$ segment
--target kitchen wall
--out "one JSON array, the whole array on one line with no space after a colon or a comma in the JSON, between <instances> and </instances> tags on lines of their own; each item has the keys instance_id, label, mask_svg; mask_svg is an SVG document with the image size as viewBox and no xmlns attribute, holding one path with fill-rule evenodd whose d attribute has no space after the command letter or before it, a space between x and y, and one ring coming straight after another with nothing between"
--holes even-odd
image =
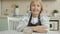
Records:
<instances>
[{"instance_id":1,"label":"kitchen wall","mask_svg":"<svg viewBox=\"0 0 60 34\"><path fill-rule=\"evenodd\" d=\"M51 14L54 9L57 9L59 12L58 16L60 17L59 13L60 15L60 0L55 0L57 1L45 1L43 2L45 7L46 7L48 14L52 15Z\"/></svg>"},{"instance_id":2,"label":"kitchen wall","mask_svg":"<svg viewBox=\"0 0 60 34\"><path fill-rule=\"evenodd\" d=\"M14 11L15 7L14 9L14 5L19 5L20 13L20 15L22 15L26 13L26 12L29 8L29 3L31 2L24 0L26 1L18 1L20 0L16 1L11 1L13 0L9 1L2 1L2 13L3 15L5 11L6 13L6 9L8 9L9 14L12 15Z\"/></svg>"},{"instance_id":3,"label":"kitchen wall","mask_svg":"<svg viewBox=\"0 0 60 34\"><path fill-rule=\"evenodd\" d=\"M6 9L8 9L8 13L11 15L13 15L14 11L14 6L15 4L19 5L19 10L20 8L19 12L20 10L20 15L24 15L29 9L29 7L30 1L28 0L23 0L25 1L21 0L14 0L16 1L12 0L7 0L9 1L5 0L6 1L2 0L2 12L3 16L5 11L6 13ZM51 16L53 14L51 14L54 9L57 9L59 12L60 14L60 3L59 5L60 1L60 0L57 0L53 1L43 1L44 7L47 11L47 14ZM59 16L59 15L58 14L58 16Z\"/></svg>"}]
</instances>

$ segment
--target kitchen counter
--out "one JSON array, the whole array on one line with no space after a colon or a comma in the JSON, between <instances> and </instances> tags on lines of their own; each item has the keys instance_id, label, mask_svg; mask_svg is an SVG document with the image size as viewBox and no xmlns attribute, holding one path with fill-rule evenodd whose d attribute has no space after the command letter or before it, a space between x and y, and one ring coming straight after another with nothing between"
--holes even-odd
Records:
<instances>
[{"instance_id":1,"label":"kitchen counter","mask_svg":"<svg viewBox=\"0 0 60 34\"><path fill-rule=\"evenodd\" d=\"M0 34L24 34L26 33L20 32L15 31L17 30L8 30L4 31L0 31ZM37 33L33 32L33 34L60 34L60 32L55 31L51 31L47 33Z\"/></svg>"}]
</instances>

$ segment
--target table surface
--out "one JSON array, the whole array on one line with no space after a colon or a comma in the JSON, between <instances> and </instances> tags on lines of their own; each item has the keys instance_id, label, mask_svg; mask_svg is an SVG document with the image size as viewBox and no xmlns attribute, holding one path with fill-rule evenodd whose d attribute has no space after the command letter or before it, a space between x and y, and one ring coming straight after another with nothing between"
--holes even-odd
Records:
<instances>
[{"instance_id":1,"label":"table surface","mask_svg":"<svg viewBox=\"0 0 60 34\"><path fill-rule=\"evenodd\" d=\"M5 31L0 31L0 34L25 34L22 32L18 32L14 30L7 30ZM51 31L47 33L37 33L33 32L33 34L60 34L60 32L55 31Z\"/></svg>"}]
</instances>

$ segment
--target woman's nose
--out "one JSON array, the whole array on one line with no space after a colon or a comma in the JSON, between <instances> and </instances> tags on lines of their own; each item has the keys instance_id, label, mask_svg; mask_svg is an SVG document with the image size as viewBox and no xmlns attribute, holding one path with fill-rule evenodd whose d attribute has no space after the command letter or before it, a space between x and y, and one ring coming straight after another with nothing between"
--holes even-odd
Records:
<instances>
[{"instance_id":1,"label":"woman's nose","mask_svg":"<svg viewBox=\"0 0 60 34\"><path fill-rule=\"evenodd\" d=\"M35 9L37 9L37 6L35 6Z\"/></svg>"}]
</instances>

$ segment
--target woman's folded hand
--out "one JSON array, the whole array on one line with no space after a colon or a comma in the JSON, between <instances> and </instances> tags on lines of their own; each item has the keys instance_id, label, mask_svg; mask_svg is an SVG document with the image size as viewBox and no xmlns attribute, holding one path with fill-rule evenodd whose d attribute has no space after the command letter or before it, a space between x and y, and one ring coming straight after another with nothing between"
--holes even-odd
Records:
<instances>
[{"instance_id":1,"label":"woman's folded hand","mask_svg":"<svg viewBox=\"0 0 60 34\"><path fill-rule=\"evenodd\" d=\"M41 29L47 29L47 27L45 26L38 26L40 25L36 26L36 28Z\"/></svg>"},{"instance_id":2,"label":"woman's folded hand","mask_svg":"<svg viewBox=\"0 0 60 34\"><path fill-rule=\"evenodd\" d=\"M36 26L34 29L35 31L40 32L48 32L47 27L45 26Z\"/></svg>"},{"instance_id":3,"label":"woman's folded hand","mask_svg":"<svg viewBox=\"0 0 60 34\"><path fill-rule=\"evenodd\" d=\"M34 31L44 33L44 32L48 32L47 27L45 26L34 26L32 27L28 27L30 28Z\"/></svg>"}]
</instances>

